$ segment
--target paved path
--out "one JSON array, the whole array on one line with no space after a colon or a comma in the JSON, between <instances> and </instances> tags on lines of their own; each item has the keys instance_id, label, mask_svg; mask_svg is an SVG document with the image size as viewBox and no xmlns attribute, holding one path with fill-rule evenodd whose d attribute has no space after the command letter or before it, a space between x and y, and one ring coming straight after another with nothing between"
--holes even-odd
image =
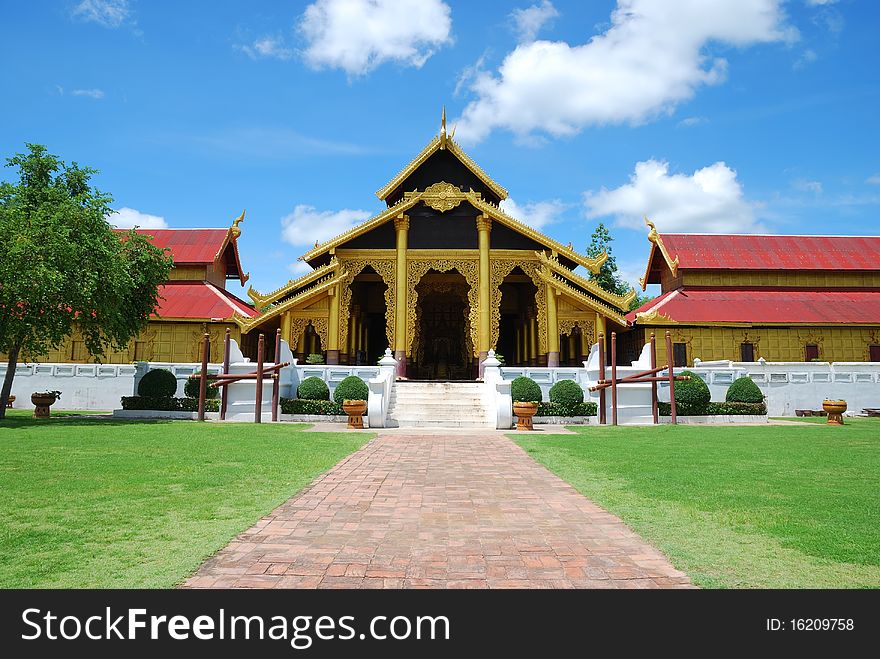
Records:
<instances>
[{"instance_id":1,"label":"paved path","mask_svg":"<svg viewBox=\"0 0 880 659\"><path fill-rule=\"evenodd\" d=\"M463 430L448 434L384 433L339 464L238 537L208 561L186 582L185 587L324 588L568 588L573 587L616 588L690 587L690 580L618 519L593 503L535 462L511 440L492 431Z\"/></svg>"}]
</instances>

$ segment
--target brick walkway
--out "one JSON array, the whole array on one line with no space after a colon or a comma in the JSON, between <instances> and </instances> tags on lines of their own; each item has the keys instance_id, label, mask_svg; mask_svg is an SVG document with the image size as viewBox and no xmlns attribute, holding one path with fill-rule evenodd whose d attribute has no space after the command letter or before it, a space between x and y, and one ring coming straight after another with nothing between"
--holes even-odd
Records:
<instances>
[{"instance_id":1,"label":"brick walkway","mask_svg":"<svg viewBox=\"0 0 880 659\"><path fill-rule=\"evenodd\" d=\"M509 439L495 432L461 431L449 436L412 433L383 434L333 468L307 488L272 512L202 565L184 587L323 588L568 588L572 587L613 588L690 587L690 580L619 520L585 498L534 461Z\"/></svg>"}]
</instances>

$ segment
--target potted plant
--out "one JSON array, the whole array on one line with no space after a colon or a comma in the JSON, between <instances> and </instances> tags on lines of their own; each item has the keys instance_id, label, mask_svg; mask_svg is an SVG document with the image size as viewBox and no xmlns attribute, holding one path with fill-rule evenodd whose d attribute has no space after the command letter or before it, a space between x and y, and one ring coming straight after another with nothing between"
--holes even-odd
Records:
<instances>
[{"instance_id":1,"label":"potted plant","mask_svg":"<svg viewBox=\"0 0 880 659\"><path fill-rule=\"evenodd\" d=\"M33 418L44 419L50 418L50 406L56 402L61 396L61 392L55 390L51 391L39 392L32 393L31 400L35 406Z\"/></svg>"},{"instance_id":2,"label":"potted plant","mask_svg":"<svg viewBox=\"0 0 880 659\"><path fill-rule=\"evenodd\" d=\"M323 355L318 353L309 353L306 358L305 363L309 365L323 365L324 361Z\"/></svg>"},{"instance_id":3,"label":"potted plant","mask_svg":"<svg viewBox=\"0 0 880 659\"><path fill-rule=\"evenodd\" d=\"M10 394L7 401L7 408L12 408L14 403L16 399L15 395Z\"/></svg>"},{"instance_id":4,"label":"potted plant","mask_svg":"<svg viewBox=\"0 0 880 659\"><path fill-rule=\"evenodd\" d=\"M367 400L369 393L369 389L366 383L360 378L356 376L348 376L339 383L334 391L333 397L335 402L342 405L343 409L348 416L348 422L347 427L351 429L363 429L363 415L367 409Z\"/></svg>"},{"instance_id":5,"label":"potted plant","mask_svg":"<svg viewBox=\"0 0 880 659\"><path fill-rule=\"evenodd\" d=\"M517 431L533 431L532 417L536 414L539 404L542 400L542 391L536 382L530 378L520 375L511 382L511 395L513 402L513 411L517 418Z\"/></svg>"},{"instance_id":6,"label":"potted plant","mask_svg":"<svg viewBox=\"0 0 880 659\"><path fill-rule=\"evenodd\" d=\"M844 400L837 400L825 399L822 405L824 410L828 416L828 425L844 425L842 415L847 409L847 402Z\"/></svg>"}]
</instances>

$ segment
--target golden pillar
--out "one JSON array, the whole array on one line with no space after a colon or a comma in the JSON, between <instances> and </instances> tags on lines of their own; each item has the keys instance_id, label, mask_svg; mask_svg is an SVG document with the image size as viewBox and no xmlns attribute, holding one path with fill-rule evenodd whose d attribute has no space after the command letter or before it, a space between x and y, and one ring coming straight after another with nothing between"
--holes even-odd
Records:
<instances>
[{"instance_id":1,"label":"golden pillar","mask_svg":"<svg viewBox=\"0 0 880 659\"><path fill-rule=\"evenodd\" d=\"M408 286L407 281L408 271L406 258L408 242L409 216L400 213L394 220L396 235L396 297L394 344L394 356L398 363L396 372L400 376L406 376L406 352L408 347L406 334L407 322L407 296Z\"/></svg>"},{"instance_id":2,"label":"golden pillar","mask_svg":"<svg viewBox=\"0 0 880 659\"><path fill-rule=\"evenodd\" d=\"M338 286L334 286L329 289L329 308L328 331L328 346L325 347L326 351L326 363L330 365L334 365L339 363L339 330L340 308L340 298Z\"/></svg>"},{"instance_id":3,"label":"golden pillar","mask_svg":"<svg viewBox=\"0 0 880 659\"><path fill-rule=\"evenodd\" d=\"M482 363L486 358L489 349L495 347L489 345L491 338L491 322L490 301L491 297L490 264L490 236L492 219L484 212L475 219L478 233L479 259L479 353L480 372L478 376L482 377Z\"/></svg>"},{"instance_id":4,"label":"golden pillar","mask_svg":"<svg viewBox=\"0 0 880 659\"><path fill-rule=\"evenodd\" d=\"M288 342L288 343L292 351L296 349L295 337L291 337L291 316L289 311L283 314L281 319L282 339Z\"/></svg>"},{"instance_id":5,"label":"golden pillar","mask_svg":"<svg viewBox=\"0 0 880 659\"><path fill-rule=\"evenodd\" d=\"M579 355L579 331L577 334L573 328L568 336L568 353L567 357L568 361L572 362L576 365Z\"/></svg>"},{"instance_id":6,"label":"golden pillar","mask_svg":"<svg viewBox=\"0 0 880 659\"><path fill-rule=\"evenodd\" d=\"M304 328L299 334L296 338L296 346L295 351L297 356L300 360L304 360L307 355L306 332L306 328Z\"/></svg>"},{"instance_id":7,"label":"golden pillar","mask_svg":"<svg viewBox=\"0 0 880 659\"><path fill-rule=\"evenodd\" d=\"M559 338L556 291L552 288L550 284L546 284L547 318L547 344L548 342L547 367L559 367Z\"/></svg>"},{"instance_id":8,"label":"golden pillar","mask_svg":"<svg viewBox=\"0 0 880 659\"><path fill-rule=\"evenodd\" d=\"M538 338L538 321L536 313L534 309L530 309L528 320L528 361L529 365L537 365L538 361L538 347L539 343Z\"/></svg>"},{"instance_id":9,"label":"golden pillar","mask_svg":"<svg viewBox=\"0 0 880 659\"><path fill-rule=\"evenodd\" d=\"M608 345L608 339L605 320L605 317L597 312L596 315L596 341L598 341L598 336L601 332L605 336L606 340L606 345Z\"/></svg>"}]
</instances>

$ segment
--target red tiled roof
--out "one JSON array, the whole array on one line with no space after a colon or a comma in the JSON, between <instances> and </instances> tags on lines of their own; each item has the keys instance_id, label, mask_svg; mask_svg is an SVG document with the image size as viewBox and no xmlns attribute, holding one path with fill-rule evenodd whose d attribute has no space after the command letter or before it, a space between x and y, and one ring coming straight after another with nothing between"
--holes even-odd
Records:
<instances>
[{"instance_id":1,"label":"red tiled roof","mask_svg":"<svg viewBox=\"0 0 880 659\"><path fill-rule=\"evenodd\" d=\"M136 229L139 234L152 236L152 243L158 247L170 249L176 264L212 264L223 247L227 237L228 229Z\"/></svg>"},{"instance_id":2,"label":"red tiled roof","mask_svg":"<svg viewBox=\"0 0 880 659\"><path fill-rule=\"evenodd\" d=\"M830 291L706 289L686 289L682 288L666 293L626 316L628 320L637 322L635 314L656 309L658 313L682 324L699 324L709 322L723 322L759 324L776 323L807 323L821 325L851 324L855 323L880 325L880 291L854 291L838 290Z\"/></svg>"},{"instance_id":3,"label":"red tiled roof","mask_svg":"<svg viewBox=\"0 0 880 659\"><path fill-rule=\"evenodd\" d=\"M236 311L249 318L257 316L258 312L251 306L230 293L207 282L169 282L159 287L159 305L155 316L163 318L206 319L218 318L229 319Z\"/></svg>"},{"instance_id":4,"label":"red tiled roof","mask_svg":"<svg viewBox=\"0 0 880 659\"><path fill-rule=\"evenodd\" d=\"M792 270L880 270L880 236L794 236L790 235L672 234L663 233L662 239L672 259L679 257L679 269ZM655 250L655 258L661 256Z\"/></svg>"}]
</instances>

